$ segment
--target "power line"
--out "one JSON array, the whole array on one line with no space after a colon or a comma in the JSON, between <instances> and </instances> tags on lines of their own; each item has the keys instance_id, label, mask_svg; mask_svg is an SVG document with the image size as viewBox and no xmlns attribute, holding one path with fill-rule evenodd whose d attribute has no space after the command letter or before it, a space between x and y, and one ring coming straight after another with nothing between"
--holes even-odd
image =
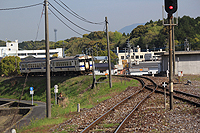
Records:
<instances>
[{"instance_id":1,"label":"power line","mask_svg":"<svg viewBox=\"0 0 200 133\"><path fill-rule=\"evenodd\" d=\"M20 9L32 7L37 6L42 4L44 3L39 3L37 4L26 6L21 7L9 8L0 9L1 10L11 10Z\"/></svg>"},{"instance_id":2,"label":"power line","mask_svg":"<svg viewBox=\"0 0 200 133\"><path fill-rule=\"evenodd\" d=\"M66 10L66 11L75 17L85 22L87 22L93 24L103 25L105 22L98 22L98 23L90 21L84 18L84 17L82 17L75 12L71 9L63 2L61 0L59 0L64 6L67 7L69 10L68 10L62 6L61 4L57 2L56 0L54 0L58 5L61 6L64 10ZM71 10L69 11L69 10ZM70 12L71 11L71 12Z\"/></svg>"},{"instance_id":3,"label":"power line","mask_svg":"<svg viewBox=\"0 0 200 133\"><path fill-rule=\"evenodd\" d=\"M38 36L39 28L43 14L44 10L44 5L42 11L41 16L39 22L37 31L35 41L36 41Z\"/></svg>"},{"instance_id":4,"label":"power line","mask_svg":"<svg viewBox=\"0 0 200 133\"><path fill-rule=\"evenodd\" d=\"M58 12L58 8L57 10L51 3L49 3L54 9L55 10L62 16L66 19L71 23L77 27L83 30L89 32L93 32L91 31L86 29L81 27L82 26L79 26L70 20L59 11Z\"/></svg>"},{"instance_id":5,"label":"power line","mask_svg":"<svg viewBox=\"0 0 200 133\"><path fill-rule=\"evenodd\" d=\"M58 19L66 26L73 31L78 34L82 36L83 35L73 29L69 26L56 15L49 7L50 12Z\"/></svg>"}]
</instances>

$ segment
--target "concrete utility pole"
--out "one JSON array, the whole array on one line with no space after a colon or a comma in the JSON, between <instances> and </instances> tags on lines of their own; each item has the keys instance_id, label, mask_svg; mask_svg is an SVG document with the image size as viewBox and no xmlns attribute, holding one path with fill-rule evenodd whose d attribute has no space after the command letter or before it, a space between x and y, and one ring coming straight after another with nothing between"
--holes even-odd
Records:
<instances>
[{"instance_id":1,"label":"concrete utility pole","mask_svg":"<svg viewBox=\"0 0 200 133\"><path fill-rule=\"evenodd\" d=\"M108 21L106 16L105 18L106 26L107 40L107 46L108 58L109 72L109 85L111 89L112 87L112 82L111 69L111 64L110 53L109 40L108 26Z\"/></svg>"},{"instance_id":2,"label":"concrete utility pole","mask_svg":"<svg viewBox=\"0 0 200 133\"><path fill-rule=\"evenodd\" d=\"M131 58L130 52L131 48L129 41L129 39L127 43L128 51L128 57L129 65L129 69L132 67ZM130 70L129 71L130 73Z\"/></svg>"},{"instance_id":3,"label":"concrete utility pole","mask_svg":"<svg viewBox=\"0 0 200 133\"><path fill-rule=\"evenodd\" d=\"M93 51L93 47L92 50L92 66L93 78L93 84L92 88L96 87L95 86L96 81L95 76L95 71L94 60Z\"/></svg>"},{"instance_id":4,"label":"concrete utility pole","mask_svg":"<svg viewBox=\"0 0 200 133\"><path fill-rule=\"evenodd\" d=\"M96 45L97 55L98 57L98 44L96 42Z\"/></svg>"},{"instance_id":5,"label":"concrete utility pole","mask_svg":"<svg viewBox=\"0 0 200 133\"><path fill-rule=\"evenodd\" d=\"M45 38L46 54L46 116L47 118L51 118L51 99L50 84L50 61L49 46L49 29L48 14L48 0L45 0Z\"/></svg>"},{"instance_id":6,"label":"concrete utility pole","mask_svg":"<svg viewBox=\"0 0 200 133\"><path fill-rule=\"evenodd\" d=\"M172 60L172 49L173 51L172 46L172 18L173 18L172 14L168 14L169 24L169 85L170 99L170 110L174 109L173 108L173 75Z\"/></svg>"}]
</instances>

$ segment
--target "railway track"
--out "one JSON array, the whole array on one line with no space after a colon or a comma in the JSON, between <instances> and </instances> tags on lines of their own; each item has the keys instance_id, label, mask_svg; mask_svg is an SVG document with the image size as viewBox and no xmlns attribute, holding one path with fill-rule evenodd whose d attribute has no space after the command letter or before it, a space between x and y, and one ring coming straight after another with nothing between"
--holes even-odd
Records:
<instances>
[{"instance_id":1,"label":"railway track","mask_svg":"<svg viewBox=\"0 0 200 133\"><path fill-rule=\"evenodd\" d=\"M173 97L176 99L183 100L181 101L187 102L198 107L200 107L200 98L199 96L187 93L181 91L173 90ZM158 89L154 92L164 94L164 88L162 86L158 86ZM169 92L169 89L166 88L166 95L171 95L167 92Z\"/></svg>"},{"instance_id":2,"label":"railway track","mask_svg":"<svg viewBox=\"0 0 200 133\"><path fill-rule=\"evenodd\" d=\"M158 86L154 81L146 77L132 76L125 76L128 78L133 78L139 81L142 85L141 89L140 89L134 93L129 96L125 98L121 101L115 105L102 115L91 123L85 129L81 131L82 133L91 132L102 131L109 132L113 132L117 133L122 132L123 128L126 124L127 122L133 114L145 100L146 100L154 93ZM153 89L150 91L144 88Z\"/></svg>"},{"instance_id":3,"label":"railway track","mask_svg":"<svg viewBox=\"0 0 200 133\"><path fill-rule=\"evenodd\" d=\"M155 89L155 84L150 80L152 79L157 84L161 85L162 82L168 80L165 78L161 78L155 77L148 80L144 77L128 76L118 76L119 79L124 80L130 81L131 78L139 79L142 84L137 87L133 87L129 86L126 90L119 94L111 98L99 103L99 104L92 108L88 109L83 108L79 114L73 116L73 118L66 121L51 128L50 132L60 131L75 132L117 132L118 127L123 123L125 124L122 127L120 132L149 132L153 131L164 132L173 132L188 131L199 132L198 126L199 112L200 111L198 107L194 106L189 102L182 102L185 100L178 100L174 98L174 110L169 110L168 104L166 109L164 109L164 99L162 87ZM140 105L138 105L138 108L131 114L131 112L137 105L144 97L149 97ZM119 102L127 98L127 100L123 103L114 109L112 107L116 106ZM111 113L106 115L105 117L100 120L99 118L111 109ZM130 118L126 120L125 119L130 113ZM138 92L141 91L137 94L128 99L132 95ZM98 120L98 121L95 125L93 122ZM92 127L88 128L89 125L91 125L94 124ZM146 96L151 93L154 95ZM157 94L153 93L154 89ZM167 101L169 100L167 96Z\"/></svg>"}]
</instances>

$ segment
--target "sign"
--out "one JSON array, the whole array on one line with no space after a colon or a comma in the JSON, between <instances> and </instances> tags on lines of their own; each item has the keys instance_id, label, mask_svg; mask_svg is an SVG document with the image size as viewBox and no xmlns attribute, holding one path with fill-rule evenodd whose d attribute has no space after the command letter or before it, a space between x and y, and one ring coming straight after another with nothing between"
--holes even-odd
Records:
<instances>
[{"instance_id":1,"label":"sign","mask_svg":"<svg viewBox=\"0 0 200 133\"><path fill-rule=\"evenodd\" d=\"M163 87L167 87L167 85L164 81L162 84Z\"/></svg>"},{"instance_id":2,"label":"sign","mask_svg":"<svg viewBox=\"0 0 200 133\"><path fill-rule=\"evenodd\" d=\"M181 77L183 76L183 71L178 71L178 76Z\"/></svg>"},{"instance_id":3,"label":"sign","mask_svg":"<svg viewBox=\"0 0 200 133\"><path fill-rule=\"evenodd\" d=\"M33 87L30 87L30 91L33 91Z\"/></svg>"},{"instance_id":4,"label":"sign","mask_svg":"<svg viewBox=\"0 0 200 133\"><path fill-rule=\"evenodd\" d=\"M54 88L54 93L58 93L58 85L55 85L54 87L55 89Z\"/></svg>"},{"instance_id":5,"label":"sign","mask_svg":"<svg viewBox=\"0 0 200 133\"><path fill-rule=\"evenodd\" d=\"M31 92L30 90L30 94L33 95L34 93L33 89Z\"/></svg>"},{"instance_id":6,"label":"sign","mask_svg":"<svg viewBox=\"0 0 200 133\"><path fill-rule=\"evenodd\" d=\"M54 93L58 93L58 89L54 89Z\"/></svg>"},{"instance_id":7,"label":"sign","mask_svg":"<svg viewBox=\"0 0 200 133\"><path fill-rule=\"evenodd\" d=\"M54 88L57 89L58 87L58 85L55 85Z\"/></svg>"}]
</instances>

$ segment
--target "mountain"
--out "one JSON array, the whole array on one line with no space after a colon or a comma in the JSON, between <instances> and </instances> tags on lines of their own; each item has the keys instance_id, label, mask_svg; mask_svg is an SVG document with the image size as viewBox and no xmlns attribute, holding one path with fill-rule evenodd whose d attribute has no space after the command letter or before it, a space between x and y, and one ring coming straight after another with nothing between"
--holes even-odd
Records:
<instances>
[{"instance_id":1,"label":"mountain","mask_svg":"<svg viewBox=\"0 0 200 133\"><path fill-rule=\"evenodd\" d=\"M131 31L139 25L144 25L146 23L137 23L127 26L124 27L117 32L125 33L128 34L126 33L131 33Z\"/></svg>"}]
</instances>

